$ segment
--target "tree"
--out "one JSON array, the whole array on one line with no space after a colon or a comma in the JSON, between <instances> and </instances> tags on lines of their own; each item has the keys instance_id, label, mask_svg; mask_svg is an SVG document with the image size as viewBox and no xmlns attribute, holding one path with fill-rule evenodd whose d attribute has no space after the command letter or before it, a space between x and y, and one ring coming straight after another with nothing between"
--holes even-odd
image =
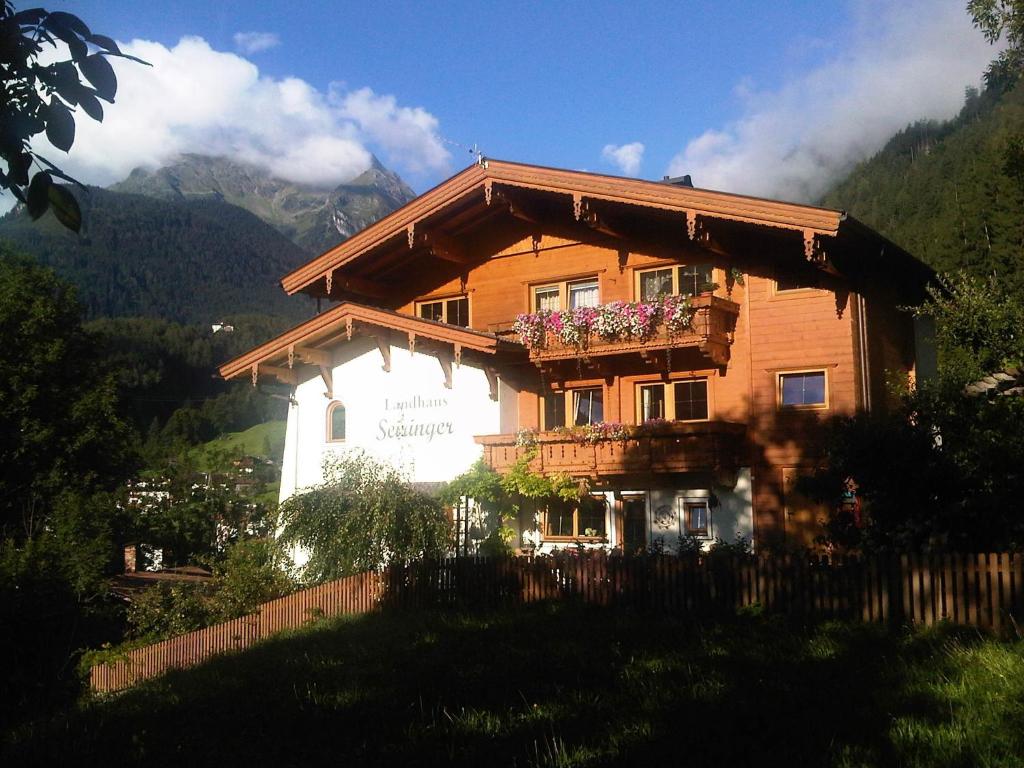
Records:
<instances>
[{"instance_id":1,"label":"tree","mask_svg":"<svg viewBox=\"0 0 1024 768\"><path fill-rule=\"evenodd\" d=\"M1002 39L1006 44L1005 48L990 65L986 74L986 82L990 85L1015 81L1024 71L1024 0L968 0L967 9L973 20L975 26L980 29L989 43L994 44Z\"/></svg>"},{"instance_id":2,"label":"tree","mask_svg":"<svg viewBox=\"0 0 1024 768\"><path fill-rule=\"evenodd\" d=\"M0 250L0 433L4 436L0 443L0 538L28 539L44 529L53 499L69 489L85 493L111 488L124 477L133 460L131 431L120 415L112 379L95 365L96 349L93 339L82 329L80 308L74 298L73 289L47 270Z\"/></svg>"},{"instance_id":3,"label":"tree","mask_svg":"<svg viewBox=\"0 0 1024 768\"><path fill-rule=\"evenodd\" d=\"M321 582L380 567L393 560L444 556L450 544L451 527L440 501L416 489L392 466L358 451L352 451L325 466L326 483L312 490L293 497L282 504L280 514L282 543L299 546L309 554L303 573L307 582Z\"/></svg>"},{"instance_id":4,"label":"tree","mask_svg":"<svg viewBox=\"0 0 1024 768\"><path fill-rule=\"evenodd\" d=\"M73 146L75 135L75 106L97 121L104 119L101 101L113 103L117 87L116 76L106 57L117 56L145 64L141 59L122 53L113 39L92 32L78 17L66 12L51 12L38 8L16 12L10 0L3 0L0 10L0 157L6 164L6 172L0 172L0 188L7 189L26 207L34 220L51 208L64 226L77 232L81 225L81 213L75 199L66 188L54 183L54 176L75 183L79 183L30 147L31 138L43 132L53 146L66 152ZM39 60L47 45L56 50L59 42L66 45L72 58L44 64ZM31 174L33 164L41 169Z\"/></svg>"},{"instance_id":5,"label":"tree","mask_svg":"<svg viewBox=\"0 0 1024 768\"><path fill-rule=\"evenodd\" d=\"M854 478L868 525L858 527L850 516L834 514L827 533L831 542L838 545L904 550L928 547L964 551L999 551L1024 547L1024 521L1018 513L1020 497L1024 494L1024 397L969 397L963 385L997 369L1024 361L1024 303L1008 292L998 278L980 279L961 274L945 277L917 313L935 318L940 371L937 380L900 392L897 405L885 413L867 413L832 420L824 467L804 490L837 508L846 478Z\"/></svg>"},{"instance_id":6,"label":"tree","mask_svg":"<svg viewBox=\"0 0 1024 768\"><path fill-rule=\"evenodd\" d=\"M1024 363L1024 299L1007 287L1005 279L995 274L983 278L961 273L939 277L938 285L929 288L927 301L915 310L916 315L934 318L940 377L942 382L957 391L966 384L1007 366Z\"/></svg>"}]
</instances>

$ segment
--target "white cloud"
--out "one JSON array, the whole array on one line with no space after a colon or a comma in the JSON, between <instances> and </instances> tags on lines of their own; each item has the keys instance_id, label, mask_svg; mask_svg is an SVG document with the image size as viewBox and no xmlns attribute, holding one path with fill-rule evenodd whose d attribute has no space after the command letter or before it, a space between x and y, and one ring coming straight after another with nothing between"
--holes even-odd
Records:
<instances>
[{"instance_id":1,"label":"white cloud","mask_svg":"<svg viewBox=\"0 0 1024 768\"><path fill-rule=\"evenodd\" d=\"M122 49L153 64L149 68L120 59L112 60L118 79L117 103L105 106L105 119L101 124L79 115L75 143L68 155L53 149L40 137L37 149L81 180L102 186L125 177L136 166L156 167L185 152L223 155L262 166L282 177L299 182L332 185L349 180L369 167L372 150L381 149L385 163L402 173L418 174L447 170L449 156L437 134L438 120L423 108L398 105L394 97L375 94L367 88L348 92L335 85L326 94L299 78L278 79L261 75L256 65L235 53L216 51L201 37L186 37L170 48L156 42L137 40L121 44Z\"/></svg>"},{"instance_id":2,"label":"white cloud","mask_svg":"<svg viewBox=\"0 0 1024 768\"><path fill-rule=\"evenodd\" d=\"M394 96L375 94L372 89L365 87L349 93L340 93L335 86L332 90L332 100L339 105L340 114L356 123L362 131L382 146L389 155L397 155L409 158L409 168L415 172L442 170L447 167L450 156L437 132L438 119L422 108L399 107Z\"/></svg>"},{"instance_id":3,"label":"white cloud","mask_svg":"<svg viewBox=\"0 0 1024 768\"><path fill-rule=\"evenodd\" d=\"M645 146L638 141L618 146L611 144L605 145L602 151L602 158L616 166L624 175L634 176L638 174L643 157Z\"/></svg>"},{"instance_id":4,"label":"white cloud","mask_svg":"<svg viewBox=\"0 0 1024 768\"><path fill-rule=\"evenodd\" d=\"M280 38L276 33L258 32L250 31L248 32L236 32L233 37L234 42L236 47L241 53L249 55L257 53L271 49L280 45Z\"/></svg>"},{"instance_id":5,"label":"white cloud","mask_svg":"<svg viewBox=\"0 0 1024 768\"><path fill-rule=\"evenodd\" d=\"M852 165L876 152L893 133L921 118L945 119L954 116L962 105L966 86L979 84L983 70L995 52L972 25L961 3L927 0L895 1L856 0L853 10L858 22L846 37L844 46L821 64L772 91L758 91L747 78L738 83L735 94L744 105L741 118L719 129L712 129L695 138L669 162L668 175L692 174L696 186L811 202Z\"/></svg>"}]
</instances>

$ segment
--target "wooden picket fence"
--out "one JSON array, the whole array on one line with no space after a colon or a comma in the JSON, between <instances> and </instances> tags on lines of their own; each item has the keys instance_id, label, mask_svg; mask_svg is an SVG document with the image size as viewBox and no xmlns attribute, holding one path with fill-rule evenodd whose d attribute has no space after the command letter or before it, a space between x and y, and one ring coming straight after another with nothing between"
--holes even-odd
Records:
<instances>
[{"instance_id":1,"label":"wooden picket fence","mask_svg":"<svg viewBox=\"0 0 1024 768\"><path fill-rule=\"evenodd\" d=\"M253 614L128 652L123 659L91 668L90 683L94 691L116 691L170 669L192 666L218 653L244 648L279 631L300 626L319 617L360 614L385 609L444 608L489 609L547 600L562 600L667 613L709 616L760 604L767 611L810 618L836 618L928 626L944 620L1002 633L1013 628L1024 613L1024 557L1021 553L914 555L864 558L803 556L622 556L567 552L551 556L488 559L467 557L393 565L383 571L363 573L301 591L265 604Z\"/></svg>"}]
</instances>

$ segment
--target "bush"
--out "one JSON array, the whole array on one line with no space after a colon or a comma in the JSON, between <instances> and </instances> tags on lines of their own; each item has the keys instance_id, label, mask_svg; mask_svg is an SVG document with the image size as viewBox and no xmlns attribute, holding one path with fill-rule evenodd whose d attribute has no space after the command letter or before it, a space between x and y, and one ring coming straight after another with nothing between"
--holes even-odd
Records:
<instances>
[{"instance_id":1,"label":"bush","mask_svg":"<svg viewBox=\"0 0 1024 768\"><path fill-rule=\"evenodd\" d=\"M292 497L281 506L281 542L303 548L309 555L302 574L307 582L317 583L380 567L393 560L443 556L451 546L452 527L440 501L418 490L394 467L355 450L325 466L326 483L309 492Z\"/></svg>"}]
</instances>

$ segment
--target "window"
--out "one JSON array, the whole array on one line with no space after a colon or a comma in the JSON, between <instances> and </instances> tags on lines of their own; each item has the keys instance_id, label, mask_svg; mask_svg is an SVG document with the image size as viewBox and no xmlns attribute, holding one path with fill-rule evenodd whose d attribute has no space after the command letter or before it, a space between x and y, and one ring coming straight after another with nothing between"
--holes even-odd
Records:
<instances>
[{"instance_id":1,"label":"window","mask_svg":"<svg viewBox=\"0 0 1024 768\"><path fill-rule=\"evenodd\" d=\"M569 390L569 396L571 400L571 412L573 416L573 422L575 426L581 426L603 422L603 388L594 388L592 389L581 389Z\"/></svg>"},{"instance_id":2,"label":"window","mask_svg":"<svg viewBox=\"0 0 1024 768\"><path fill-rule=\"evenodd\" d=\"M784 272L777 270L775 277L775 293L819 288L819 274L816 270L812 271L798 268L794 270L788 270Z\"/></svg>"},{"instance_id":3,"label":"window","mask_svg":"<svg viewBox=\"0 0 1024 768\"><path fill-rule=\"evenodd\" d=\"M335 401L328 406L327 415L327 441L332 442L340 442L346 440L346 410L344 406L341 402Z\"/></svg>"},{"instance_id":4,"label":"window","mask_svg":"<svg viewBox=\"0 0 1024 768\"><path fill-rule=\"evenodd\" d=\"M665 404L665 386L662 384L654 384L640 386L640 406L641 410L640 419L641 423L647 421L654 419L667 419Z\"/></svg>"},{"instance_id":5,"label":"window","mask_svg":"<svg viewBox=\"0 0 1024 768\"><path fill-rule=\"evenodd\" d=\"M590 278L543 285L533 287L531 293L532 311L557 311L565 308L590 307L599 306L599 287L598 278Z\"/></svg>"},{"instance_id":6,"label":"window","mask_svg":"<svg viewBox=\"0 0 1024 768\"><path fill-rule=\"evenodd\" d=\"M469 327L469 304L468 297L464 296L418 303L418 315L422 318L464 327Z\"/></svg>"},{"instance_id":7,"label":"window","mask_svg":"<svg viewBox=\"0 0 1024 768\"><path fill-rule=\"evenodd\" d=\"M590 496L582 499L574 505L567 502L552 503L545 512L543 529L545 538L564 539L604 539L607 535L607 500L602 496Z\"/></svg>"},{"instance_id":8,"label":"window","mask_svg":"<svg viewBox=\"0 0 1024 768\"><path fill-rule=\"evenodd\" d=\"M710 526L710 516L708 502L700 501L702 502L686 502L684 505L684 528L687 535L703 537L709 536Z\"/></svg>"},{"instance_id":9,"label":"window","mask_svg":"<svg viewBox=\"0 0 1024 768\"><path fill-rule=\"evenodd\" d=\"M674 408L673 416L676 420L685 421L706 420L708 416L708 404L707 379L678 382L673 384L674 398L673 402Z\"/></svg>"},{"instance_id":10,"label":"window","mask_svg":"<svg viewBox=\"0 0 1024 768\"><path fill-rule=\"evenodd\" d=\"M566 393L562 392L549 392L543 396L542 429L549 430L566 425L565 415L566 411Z\"/></svg>"},{"instance_id":11,"label":"window","mask_svg":"<svg viewBox=\"0 0 1024 768\"><path fill-rule=\"evenodd\" d=\"M654 419L663 419L681 421L699 421L709 419L707 378L665 383L644 384L638 385L637 410L638 424Z\"/></svg>"},{"instance_id":12,"label":"window","mask_svg":"<svg viewBox=\"0 0 1024 768\"><path fill-rule=\"evenodd\" d=\"M571 389L560 392L549 392L542 397L542 418L541 429L548 430L568 426L581 426L603 422L603 389L599 388Z\"/></svg>"},{"instance_id":13,"label":"window","mask_svg":"<svg viewBox=\"0 0 1024 768\"><path fill-rule=\"evenodd\" d=\"M636 293L641 301L652 301L667 295L695 295L709 290L712 284L713 268L711 264L695 264L638 271Z\"/></svg>"},{"instance_id":14,"label":"window","mask_svg":"<svg viewBox=\"0 0 1024 768\"><path fill-rule=\"evenodd\" d=\"M795 408L808 407L822 407L827 406L826 388L826 376L825 371L811 371L807 372L779 373L779 404L783 407Z\"/></svg>"}]
</instances>

